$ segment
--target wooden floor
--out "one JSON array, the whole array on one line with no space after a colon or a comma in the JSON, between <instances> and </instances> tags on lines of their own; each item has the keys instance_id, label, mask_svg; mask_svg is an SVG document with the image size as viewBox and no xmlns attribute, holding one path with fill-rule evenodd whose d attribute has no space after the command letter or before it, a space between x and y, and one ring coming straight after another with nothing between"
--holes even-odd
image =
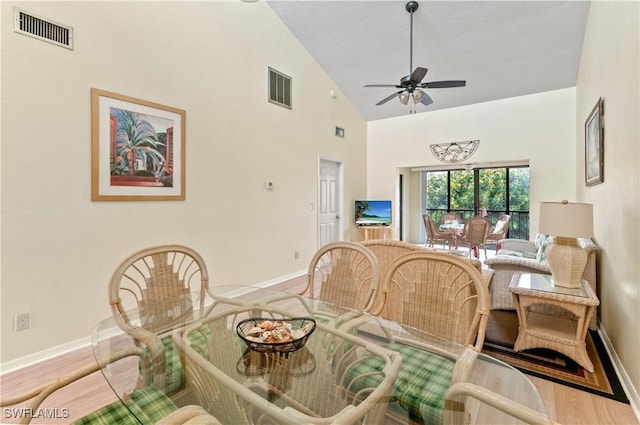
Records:
<instances>
[{"instance_id":1,"label":"wooden floor","mask_svg":"<svg viewBox=\"0 0 640 425\"><path fill-rule=\"evenodd\" d=\"M640 425L629 405L538 378L529 376L531 380L540 392L552 420L565 425L579 424L604 425ZM43 411L58 417L32 420L33 424L66 424L118 399L100 373L97 372L60 390L53 395L42 405ZM89 362L94 362L91 347L87 347L57 358L52 359L30 367L0 376L0 394L2 399L18 394L64 375ZM7 424L18 423L19 406L3 407L0 423ZM304 287L304 278L298 278L277 285L277 288L294 292Z\"/></svg>"}]
</instances>

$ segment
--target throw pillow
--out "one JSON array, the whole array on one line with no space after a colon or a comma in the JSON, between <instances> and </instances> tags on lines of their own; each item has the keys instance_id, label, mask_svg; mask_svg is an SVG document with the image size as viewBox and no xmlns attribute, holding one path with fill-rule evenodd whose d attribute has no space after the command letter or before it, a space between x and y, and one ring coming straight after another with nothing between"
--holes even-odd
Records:
<instances>
[{"instance_id":1,"label":"throw pillow","mask_svg":"<svg viewBox=\"0 0 640 425\"><path fill-rule=\"evenodd\" d=\"M541 244L537 254L536 256L536 260L541 264L545 266L548 266L548 264L546 252L548 245L556 238L553 236L547 236Z\"/></svg>"},{"instance_id":2,"label":"throw pillow","mask_svg":"<svg viewBox=\"0 0 640 425\"><path fill-rule=\"evenodd\" d=\"M544 241L547 239L549 235L544 234L540 233L537 233L535 239L534 238L534 243L535 247L539 250Z\"/></svg>"},{"instance_id":3,"label":"throw pillow","mask_svg":"<svg viewBox=\"0 0 640 425\"><path fill-rule=\"evenodd\" d=\"M497 222L494 229L492 233L501 233L503 230L505 222L501 220Z\"/></svg>"}]
</instances>

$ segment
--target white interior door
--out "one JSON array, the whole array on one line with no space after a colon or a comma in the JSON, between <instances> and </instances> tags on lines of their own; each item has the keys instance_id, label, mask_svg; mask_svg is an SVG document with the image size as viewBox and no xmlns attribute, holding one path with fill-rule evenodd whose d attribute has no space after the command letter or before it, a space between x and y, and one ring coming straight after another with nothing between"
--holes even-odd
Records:
<instances>
[{"instance_id":1,"label":"white interior door","mask_svg":"<svg viewBox=\"0 0 640 425\"><path fill-rule=\"evenodd\" d=\"M319 248L331 242L339 241L340 221L341 208L340 199L340 164L336 162L324 160L320 160L319 167L319 195L318 206Z\"/></svg>"}]
</instances>

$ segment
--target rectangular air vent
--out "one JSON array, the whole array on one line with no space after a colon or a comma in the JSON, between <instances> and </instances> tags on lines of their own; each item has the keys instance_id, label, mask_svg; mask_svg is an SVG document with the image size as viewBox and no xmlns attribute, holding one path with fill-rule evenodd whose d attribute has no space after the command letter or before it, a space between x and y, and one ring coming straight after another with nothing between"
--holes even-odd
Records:
<instances>
[{"instance_id":1,"label":"rectangular air vent","mask_svg":"<svg viewBox=\"0 0 640 425\"><path fill-rule=\"evenodd\" d=\"M281 73L270 67L268 67L269 102L291 109L292 109L291 96L291 77Z\"/></svg>"},{"instance_id":2,"label":"rectangular air vent","mask_svg":"<svg viewBox=\"0 0 640 425\"><path fill-rule=\"evenodd\" d=\"M73 48L73 29L69 27L36 16L21 9L14 8L14 31L18 33L44 41L72 50Z\"/></svg>"}]
</instances>

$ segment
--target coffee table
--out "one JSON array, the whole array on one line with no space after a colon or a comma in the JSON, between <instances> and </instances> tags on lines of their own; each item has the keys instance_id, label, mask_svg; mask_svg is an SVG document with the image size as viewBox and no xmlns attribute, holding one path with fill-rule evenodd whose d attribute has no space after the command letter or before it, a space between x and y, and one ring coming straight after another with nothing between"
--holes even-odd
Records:
<instances>
[{"instance_id":1,"label":"coffee table","mask_svg":"<svg viewBox=\"0 0 640 425\"><path fill-rule=\"evenodd\" d=\"M559 352L574 360L588 371L593 373L594 368L586 350L586 337L589 322L594 314L599 301L588 282L583 280L580 288L567 288L554 285L550 275L531 273L515 273L509 287L514 297L519 323L519 330L517 339L514 345L514 351L520 351L532 348L545 348ZM562 315L531 308L542 304L556 306L569 312L574 315Z\"/></svg>"}]
</instances>

